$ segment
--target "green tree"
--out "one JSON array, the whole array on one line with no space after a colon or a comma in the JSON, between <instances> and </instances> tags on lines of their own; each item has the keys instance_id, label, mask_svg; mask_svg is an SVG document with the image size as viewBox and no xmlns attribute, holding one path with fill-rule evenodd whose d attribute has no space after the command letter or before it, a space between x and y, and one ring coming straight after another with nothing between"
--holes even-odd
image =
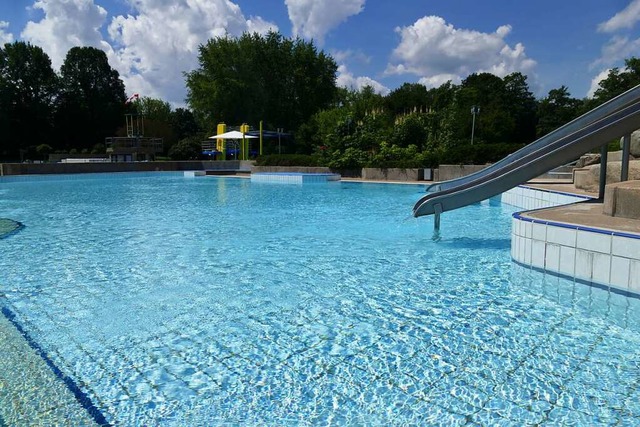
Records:
<instances>
[{"instance_id":1,"label":"green tree","mask_svg":"<svg viewBox=\"0 0 640 427\"><path fill-rule=\"evenodd\" d=\"M191 110L183 108L178 108L170 114L170 122L174 133L177 139L181 140L187 137L193 136L201 132L201 130L196 121L194 115Z\"/></svg>"},{"instance_id":2,"label":"green tree","mask_svg":"<svg viewBox=\"0 0 640 427\"><path fill-rule=\"evenodd\" d=\"M392 144L399 147L408 147L409 145L413 145L417 147L419 151L426 147L428 135L427 120L426 114L417 112L405 115L400 119L394 128L391 138Z\"/></svg>"},{"instance_id":3,"label":"green tree","mask_svg":"<svg viewBox=\"0 0 640 427\"><path fill-rule=\"evenodd\" d=\"M170 104L164 100L148 97L142 97L134 102L134 106L138 114L142 114L147 119L168 123L171 121L172 111Z\"/></svg>"},{"instance_id":4,"label":"green tree","mask_svg":"<svg viewBox=\"0 0 640 427\"><path fill-rule=\"evenodd\" d=\"M201 154L201 146L200 139L196 137L189 137L191 138L186 138L173 145L169 151L169 157L174 160L195 160L200 158Z\"/></svg>"},{"instance_id":5,"label":"green tree","mask_svg":"<svg viewBox=\"0 0 640 427\"><path fill-rule=\"evenodd\" d=\"M148 97L140 97L131 105L134 112L143 116L144 132L144 136L150 137L163 138L164 150L167 154L170 150L179 140L174 131L173 122L173 112L169 103L161 99Z\"/></svg>"},{"instance_id":6,"label":"green tree","mask_svg":"<svg viewBox=\"0 0 640 427\"><path fill-rule=\"evenodd\" d=\"M640 59L633 57L625 60L625 67L622 71L618 68L614 68L610 70L606 78L599 82L599 88L595 91L594 98L599 105L611 99L640 84Z\"/></svg>"},{"instance_id":7,"label":"green tree","mask_svg":"<svg viewBox=\"0 0 640 427\"><path fill-rule=\"evenodd\" d=\"M53 148L50 145L46 144L41 144L36 147L36 152L42 161L43 160L48 160L48 156L53 152Z\"/></svg>"},{"instance_id":8,"label":"green tree","mask_svg":"<svg viewBox=\"0 0 640 427\"><path fill-rule=\"evenodd\" d=\"M384 102L386 108L393 116L410 113L419 110L421 111L429 107L429 92L424 85L417 83L404 83L402 86L392 91L385 97Z\"/></svg>"},{"instance_id":9,"label":"green tree","mask_svg":"<svg viewBox=\"0 0 640 427\"><path fill-rule=\"evenodd\" d=\"M344 135L343 128L343 124L352 119L349 114L348 109L341 107L336 107L320 111L315 114L305 123L300 126L295 135L297 140L302 143L321 153L326 154L330 151L344 149L343 139Z\"/></svg>"},{"instance_id":10,"label":"green tree","mask_svg":"<svg viewBox=\"0 0 640 427\"><path fill-rule=\"evenodd\" d=\"M480 107L480 112L475 118L475 141L479 143L484 142L489 143L508 142L512 140L517 123L512 111L513 107L509 102L505 81L499 77L489 73L481 73L479 74L472 74L463 81L457 94L455 102L456 108L456 131L455 138L461 143L465 143L470 139L473 125L473 116L470 109L474 106Z\"/></svg>"},{"instance_id":11,"label":"green tree","mask_svg":"<svg viewBox=\"0 0 640 427\"><path fill-rule=\"evenodd\" d=\"M50 59L41 48L24 42L6 43L0 51L0 157L11 159L19 159L28 147L51 142L52 116L52 107L54 98L57 92L58 79L52 68Z\"/></svg>"},{"instance_id":12,"label":"green tree","mask_svg":"<svg viewBox=\"0 0 640 427\"><path fill-rule=\"evenodd\" d=\"M541 137L567 123L578 116L582 102L571 97L567 87L563 85L559 88L550 90L547 96L539 101L537 110L538 112L537 137Z\"/></svg>"},{"instance_id":13,"label":"green tree","mask_svg":"<svg viewBox=\"0 0 640 427\"><path fill-rule=\"evenodd\" d=\"M58 98L55 123L60 147L68 149L74 147L82 149L89 149L98 144L103 144L106 137L115 135L117 128L124 125L125 100L126 100L124 84L120 78L119 73L110 66L106 54L102 50L92 47L73 47L68 52L60 70L61 76L61 90Z\"/></svg>"},{"instance_id":14,"label":"green tree","mask_svg":"<svg viewBox=\"0 0 640 427\"><path fill-rule=\"evenodd\" d=\"M375 91L372 86L365 86L358 90L349 90L344 97L343 107L349 110L352 118L356 120L361 120L368 115L375 115L379 116L384 114L384 97L377 93Z\"/></svg>"},{"instance_id":15,"label":"green tree","mask_svg":"<svg viewBox=\"0 0 640 427\"><path fill-rule=\"evenodd\" d=\"M185 76L188 92L187 101L203 128L212 130L217 122L224 122L231 125L245 123L256 124L263 119L266 129L282 128L293 131L318 111L332 105L337 92L335 81L337 67L332 58L322 52L318 52L312 42L307 42L301 39L288 39L277 33L271 32L264 36L246 33L239 38L221 37L210 40L199 48L199 68Z\"/></svg>"},{"instance_id":16,"label":"green tree","mask_svg":"<svg viewBox=\"0 0 640 427\"><path fill-rule=\"evenodd\" d=\"M519 72L515 72L504 77L503 80L505 85L506 107L508 108L515 123L514 130L508 143L530 143L535 139L537 119L536 110L536 102L535 98L529 89L526 76Z\"/></svg>"}]
</instances>

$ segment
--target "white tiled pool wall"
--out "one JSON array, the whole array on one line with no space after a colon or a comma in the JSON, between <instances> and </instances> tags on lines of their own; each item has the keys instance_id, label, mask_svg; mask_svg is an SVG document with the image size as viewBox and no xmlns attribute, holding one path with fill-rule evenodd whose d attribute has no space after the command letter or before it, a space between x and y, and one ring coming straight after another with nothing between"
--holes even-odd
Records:
<instances>
[{"instance_id":1,"label":"white tiled pool wall","mask_svg":"<svg viewBox=\"0 0 640 427\"><path fill-rule=\"evenodd\" d=\"M640 294L640 237L629 233L608 232L594 229L525 218L515 213L512 222L511 256L514 260L525 265L589 282L605 285L636 294ZM515 193L502 198L503 203L510 203L506 200L521 200L529 205L536 203L545 203L553 199L552 195L526 193L550 193L539 190L519 187L510 191ZM562 202L543 206L547 207L586 200L578 196L574 197L564 194L560 194Z\"/></svg>"},{"instance_id":2,"label":"white tiled pool wall","mask_svg":"<svg viewBox=\"0 0 640 427\"><path fill-rule=\"evenodd\" d=\"M257 174L251 174L251 182L270 183L299 184L303 184L302 176L298 175L279 175Z\"/></svg>"},{"instance_id":3,"label":"white tiled pool wall","mask_svg":"<svg viewBox=\"0 0 640 427\"><path fill-rule=\"evenodd\" d=\"M325 174L297 174L293 173L289 174L281 173L256 173L251 175L251 181L255 182L299 184L306 183L324 183L330 181L338 181L341 175Z\"/></svg>"},{"instance_id":4,"label":"white tiled pool wall","mask_svg":"<svg viewBox=\"0 0 640 427\"><path fill-rule=\"evenodd\" d=\"M518 186L506 192L501 195L501 202L527 210L539 209L573 203L580 201L587 200L588 197L579 196L562 193L541 190L522 186Z\"/></svg>"}]
</instances>

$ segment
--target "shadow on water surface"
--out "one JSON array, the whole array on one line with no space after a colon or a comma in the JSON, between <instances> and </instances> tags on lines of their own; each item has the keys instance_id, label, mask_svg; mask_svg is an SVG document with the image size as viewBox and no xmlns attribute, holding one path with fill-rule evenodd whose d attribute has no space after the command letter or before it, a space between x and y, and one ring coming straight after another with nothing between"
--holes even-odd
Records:
<instances>
[{"instance_id":1,"label":"shadow on water surface","mask_svg":"<svg viewBox=\"0 0 640 427\"><path fill-rule=\"evenodd\" d=\"M434 234L434 241L438 242L438 245L448 247L454 249L495 249L497 250L510 249L511 241L509 238L498 239L492 238L478 238L460 237L448 239L439 235L436 241Z\"/></svg>"}]
</instances>

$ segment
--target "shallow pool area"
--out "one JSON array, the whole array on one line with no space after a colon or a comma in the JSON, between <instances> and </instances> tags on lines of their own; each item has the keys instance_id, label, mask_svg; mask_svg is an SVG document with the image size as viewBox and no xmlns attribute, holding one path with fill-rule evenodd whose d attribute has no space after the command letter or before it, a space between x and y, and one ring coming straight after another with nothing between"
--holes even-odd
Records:
<instances>
[{"instance_id":1,"label":"shallow pool area","mask_svg":"<svg viewBox=\"0 0 640 427\"><path fill-rule=\"evenodd\" d=\"M0 240L0 308L24 333L0 335L0 346L4 348L27 335L58 370L79 389L83 405L94 421L115 425L367 425L584 425L605 424L636 425L640 423L640 300L514 265L510 256L511 214L517 209L492 200L442 215L440 241L432 240L432 219L411 219L411 207L422 194L425 186L332 182L324 184L284 186L223 177L184 178L181 174L159 174L0 182L0 214L24 224L24 229ZM0 424L15 425L24 421L14 407L25 391L1 386L19 383L8 368L0 371ZM68 389L68 380L53 386Z\"/></svg>"},{"instance_id":2,"label":"shallow pool area","mask_svg":"<svg viewBox=\"0 0 640 427\"><path fill-rule=\"evenodd\" d=\"M8 219L4 218L0 218L0 239L9 236L9 235L18 231L22 228L21 224L15 221Z\"/></svg>"}]
</instances>

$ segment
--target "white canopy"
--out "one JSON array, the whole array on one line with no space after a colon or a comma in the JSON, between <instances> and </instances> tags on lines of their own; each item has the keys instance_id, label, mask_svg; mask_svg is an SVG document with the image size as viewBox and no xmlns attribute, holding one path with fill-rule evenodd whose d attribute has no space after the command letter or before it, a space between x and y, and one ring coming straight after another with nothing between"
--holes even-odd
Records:
<instances>
[{"instance_id":1,"label":"white canopy","mask_svg":"<svg viewBox=\"0 0 640 427\"><path fill-rule=\"evenodd\" d=\"M259 138L256 136L248 135L238 131L231 131L212 136L207 139L241 139L246 138L244 139Z\"/></svg>"}]
</instances>

